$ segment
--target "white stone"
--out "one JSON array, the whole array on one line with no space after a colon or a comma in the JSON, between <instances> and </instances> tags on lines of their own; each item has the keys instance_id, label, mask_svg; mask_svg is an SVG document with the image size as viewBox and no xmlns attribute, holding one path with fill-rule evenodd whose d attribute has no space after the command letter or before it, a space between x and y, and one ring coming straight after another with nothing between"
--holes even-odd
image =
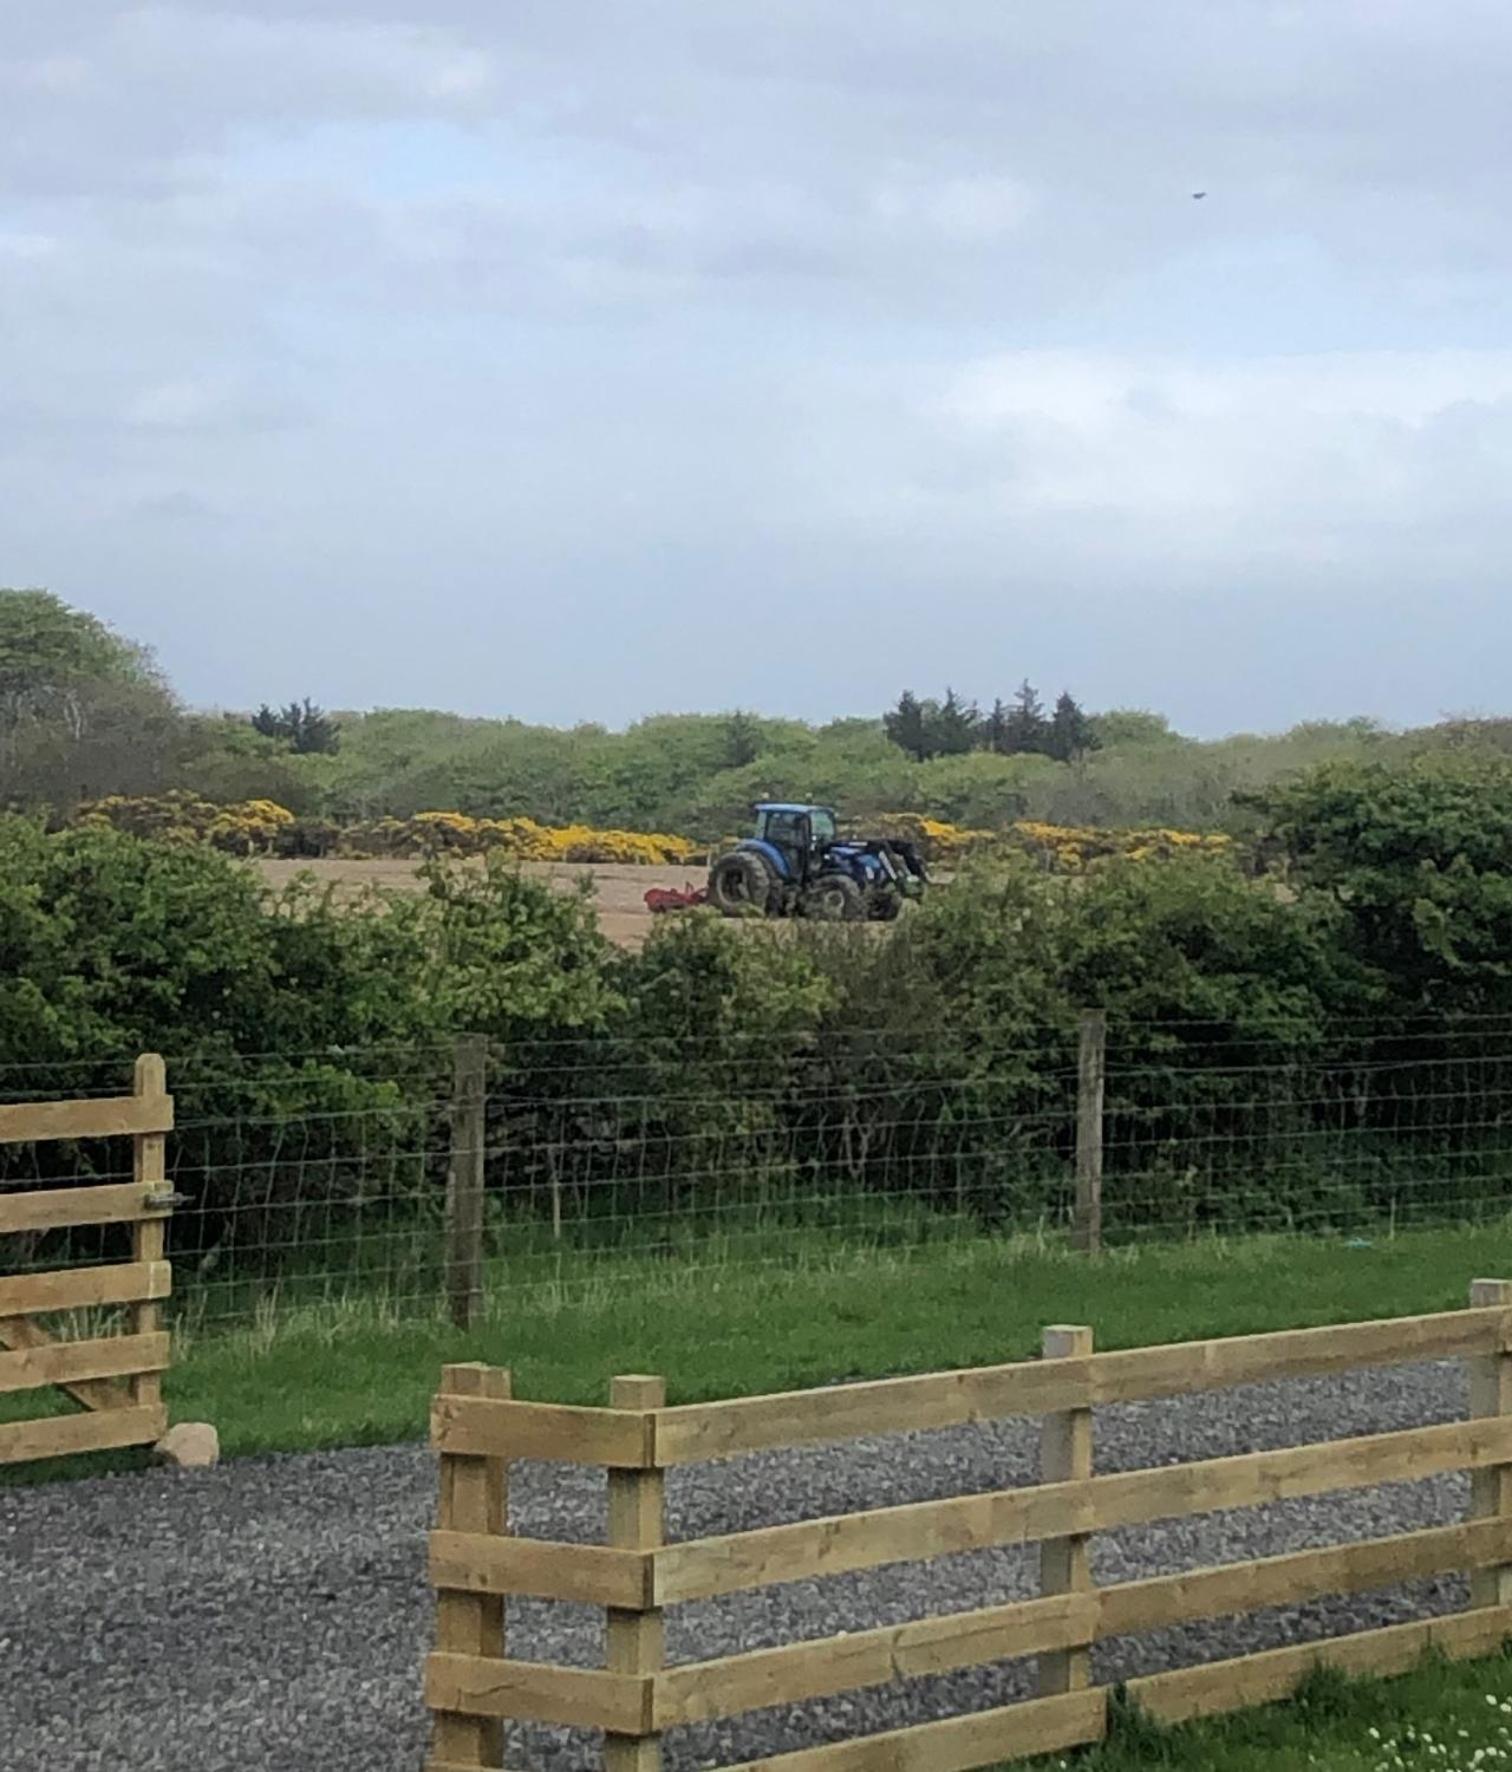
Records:
<instances>
[{"instance_id":1,"label":"white stone","mask_svg":"<svg viewBox=\"0 0 1512 1772\"><path fill-rule=\"evenodd\" d=\"M183 1469L207 1468L216 1465L219 1459L219 1440L216 1428L211 1424L200 1422L184 1422L171 1427L152 1449L155 1462Z\"/></svg>"}]
</instances>

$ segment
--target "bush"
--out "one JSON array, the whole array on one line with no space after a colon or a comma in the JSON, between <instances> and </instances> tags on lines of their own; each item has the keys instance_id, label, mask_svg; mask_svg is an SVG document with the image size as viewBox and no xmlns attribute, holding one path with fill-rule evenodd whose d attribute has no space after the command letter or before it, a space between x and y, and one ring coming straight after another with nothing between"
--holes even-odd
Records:
<instances>
[{"instance_id":1,"label":"bush","mask_svg":"<svg viewBox=\"0 0 1512 1772\"><path fill-rule=\"evenodd\" d=\"M251 856L287 853L297 824L294 813L266 798L220 805L183 789L158 796L133 797L114 795L81 805L76 822L87 828L104 828L179 844L203 843L229 854Z\"/></svg>"},{"instance_id":2,"label":"bush","mask_svg":"<svg viewBox=\"0 0 1512 1772\"><path fill-rule=\"evenodd\" d=\"M1366 763L1327 765L1246 801L1264 820L1266 840L1284 855L1293 887L1337 908L1339 944L1354 968L1361 1003L1407 1015L1434 1012L1512 1013L1512 760L1452 753L1423 756L1404 769Z\"/></svg>"},{"instance_id":3,"label":"bush","mask_svg":"<svg viewBox=\"0 0 1512 1772\"><path fill-rule=\"evenodd\" d=\"M16 983L0 994L0 1066L25 1063L31 1090L70 1089L69 1061L127 1061L143 1049L167 1055L181 1109L174 1162L193 1182L196 1210L183 1220L180 1238L290 1245L289 1210L358 1198L373 1185L366 1167L384 1162L384 1144L405 1155L404 1188L388 1187L386 1210L397 1209L442 1181L438 1143L418 1125L444 1093L449 1035L466 1029L507 1043L571 1038L602 1024L612 1003L611 956L585 900L518 877L498 861L464 872L433 863L424 894L372 892L344 906L306 882L269 894L246 869L198 844L145 839L97 826L48 835L34 822L0 818L0 970ZM43 1164L47 1173L85 1172L113 1157L46 1145L34 1153L0 1153L0 1162ZM373 1075L374 1048L389 1050L389 1075ZM248 1173L258 1176L255 1200L239 1194ZM243 1054L275 1059L243 1064Z\"/></svg>"},{"instance_id":4,"label":"bush","mask_svg":"<svg viewBox=\"0 0 1512 1772\"><path fill-rule=\"evenodd\" d=\"M658 921L639 955L615 952L599 932L590 897L520 877L511 853L570 852L584 835L529 822L428 814L378 829L384 842L424 838L423 893L370 890L347 903L305 881L273 894L202 835L291 829L267 811L121 801L60 834L16 818L0 828L0 1062L56 1065L164 1050L182 1112L174 1159L201 1209L180 1221L179 1248L303 1247L347 1212L433 1218L444 1183L450 1037L465 1030L491 1040L490 1135L505 1210L570 1217L607 1235L629 1214L712 1213L731 1231L883 1194L993 1224L1063 1223L1070 1199L1078 1012L1091 1005L1110 1011L1106 1212L1111 1229L1337 1223L1430 1208L1421 1175L1457 1165L1492 1204L1502 1188L1496 1139L1512 1077L1489 1038L1439 1019L1428 1046L1411 1031L1422 1011L1510 1009L1507 953L1512 951L1512 765L1426 761L1405 781L1367 769L1324 771L1271 798L1263 837L1287 856L1288 882L1245 879L1224 845L1176 831L1135 834L1025 825L997 836L913 817L898 823L951 856L958 878L890 928L737 927L702 912ZM1473 1066L1477 1111L1455 1118L1443 1087L1403 1084L1430 1063ZM1349 1034L1344 1017L1383 1003L1396 1019L1389 1065ZM89 1172L90 1155L46 1146L24 1158L49 1173ZM112 827L130 818L157 834L138 837Z\"/></svg>"}]
</instances>

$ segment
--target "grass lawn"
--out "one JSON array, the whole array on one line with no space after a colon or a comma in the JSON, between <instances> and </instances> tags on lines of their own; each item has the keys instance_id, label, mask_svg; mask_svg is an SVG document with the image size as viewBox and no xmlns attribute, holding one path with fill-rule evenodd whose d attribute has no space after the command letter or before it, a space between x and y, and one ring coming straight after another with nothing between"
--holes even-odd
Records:
<instances>
[{"instance_id":1,"label":"grass lawn","mask_svg":"<svg viewBox=\"0 0 1512 1772\"><path fill-rule=\"evenodd\" d=\"M514 1368L517 1395L564 1402L605 1402L609 1378L620 1371L664 1373L672 1401L691 1401L868 1377L1030 1357L1045 1323L1089 1322L1104 1349L1459 1307L1473 1277L1512 1275L1512 1225L1408 1232L1366 1243L1258 1237L1126 1248L1093 1260L1025 1239L942 1242L907 1251L857 1255L836 1247L804 1265L727 1262L712 1267L598 1254L558 1283L511 1291L507 1274L490 1276L487 1320L463 1334L436 1313L416 1318L362 1297L335 1304L263 1303L252 1323L229 1329L180 1332L176 1363L164 1386L173 1418L213 1421L228 1455L385 1443L421 1437L442 1363L478 1359ZM0 1469L0 1482L123 1467L135 1454ZM45 1412L56 1392L0 1397L0 1420Z\"/></svg>"},{"instance_id":2,"label":"grass lawn","mask_svg":"<svg viewBox=\"0 0 1512 1772\"><path fill-rule=\"evenodd\" d=\"M382 1443L420 1436L442 1363L478 1359L514 1368L517 1395L566 1402L605 1402L609 1378L620 1371L664 1373L673 1401L691 1401L867 1377L1029 1357L1046 1323L1089 1322L1101 1347L1112 1348L1453 1308L1464 1304L1472 1277L1512 1275L1512 1226L1407 1233L1366 1245L1278 1238L1147 1246L1089 1260L1024 1241L953 1243L858 1259L837 1251L824 1266L670 1265L597 1257L586 1288L533 1288L513 1298L505 1284L492 1284L487 1322L464 1334L438 1318L405 1320L363 1301L264 1312L250 1328L186 1336L165 1390L175 1419L213 1420L228 1454Z\"/></svg>"},{"instance_id":3,"label":"grass lawn","mask_svg":"<svg viewBox=\"0 0 1512 1772\"><path fill-rule=\"evenodd\" d=\"M1488 1772L1512 1766L1512 1653L1459 1664L1430 1659L1411 1673L1389 1680L1349 1679L1328 1671L1317 1673L1291 1701L1165 1730L1135 1715L1119 1714L1107 1741L1094 1748L1028 1763L1030 1772L1140 1772L1149 1767L1175 1772L1291 1772L1295 1768L1317 1768L1324 1772L1402 1772L1402 1768L1433 1768L1440 1772Z\"/></svg>"}]
</instances>

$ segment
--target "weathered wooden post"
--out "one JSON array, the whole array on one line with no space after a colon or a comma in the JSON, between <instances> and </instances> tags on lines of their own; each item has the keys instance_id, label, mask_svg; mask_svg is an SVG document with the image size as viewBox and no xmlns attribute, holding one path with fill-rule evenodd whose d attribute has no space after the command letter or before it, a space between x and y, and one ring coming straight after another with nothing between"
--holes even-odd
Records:
<instances>
[{"instance_id":1,"label":"weathered wooden post","mask_svg":"<svg viewBox=\"0 0 1512 1772\"><path fill-rule=\"evenodd\" d=\"M451 1114L451 1151L446 1204L446 1257L448 1302L453 1323L460 1328L469 1328L481 1313L484 1301L483 1262L486 1155L486 1079L488 1044L482 1035L459 1036L455 1044L453 1098Z\"/></svg>"},{"instance_id":2,"label":"weathered wooden post","mask_svg":"<svg viewBox=\"0 0 1512 1772\"><path fill-rule=\"evenodd\" d=\"M1494 1417L1512 1414L1512 1352L1500 1351L1469 1361L1469 1413L1471 1417ZM1512 1465L1503 1464L1471 1471L1470 1519L1512 1516ZM1471 1579L1471 1607L1512 1605L1512 1565L1498 1565L1473 1572ZM1469 1301L1471 1308L1512 1308L1512 1282L1479 1278L1471 1283Z\"/></svg>"},{"instance_id":3,"label":"weathered wooden post","mask_svg":"<svg viewBox=\"0 0 1512 1772\"><path fill-rule=\"evenodd\" d=\"M1100 1252L1102 1244L1102 1195L1107 1027L1106 1010L1083 1010L1079 1026L1077 1116L1076 1131L1076 1190L1073 1240L1076 1248L1091 1255Z\"/></svg>"},{"instance_id":4,"label":"weathered wooden post","mask_svg":"<svg viewBox=\"0 0 1512 1772\"><path fill-rule=\"evenodd\" d=\"M443 1453L440 1459L439 1530L452 1533L494 1536L507 1530L507 1470L505 1460L497 1456ZM437 1651L470 1656L502 1657L504 1650L504 1599L499 1595L445 1590L437 1594ZM500 1768L503 1754L503 1723L497 1719L440 1711L435 1714L431 1765L452 1768ZM512 1395L511 1372L478 1364L459 1364L443 1368L441 1389L446 1394L508 1400Z\"/></svg>"},{"instance_id":5,"label":"weathered wooden post","mask_svg":"<svg viewBox=\"0 0 1512 1772\"><path fill-rule=\"evenodd\" d=\"M1093 1475L1093 1420L1090 1406L1045 1414L1041 1429L1041 1479L1045 1484L1084 1479ZM1088 1535L1080 1534L1043 1540L1041 1547L1041 1591L1042 1595L1085 1592L1092 1588ZM1039 1659L1039 1690L1045 1697L1084 1689L1090 1684L1090 1647L1074 1647L1042 1654ZM1090 1326L1050 1326L1043 1330L1041 1356L1045 1360L1086 1358L1093 1352L1094 1336Z\"/></svg>"},{"instance_id":6,"label":"weathered wooden post","mask_svg":"<svg viewBox=\"0 0 1512 1772\"><path fill-rule=\"evenodd\" d=\"M170 1210L169 1193L166 1176L166 1133L137 1133L133 1140L133 1181L151 1190L163 1205L151 1216L139 1217L132 1229L133 1261L138 1264L164 1262L166 1251L166 1225ZM162 1103L167 1095L165 1063L159 1054L144 1054L135 1061L134 1094L138 1100ZM143 1300L132 1306L132 1333L138 1336L156 1335L161 1327L162 1308L156 1300ZM158 1407L161 1403L161 1374L155 1371L139 1374L131 1380L132 1402L139 1407Z\"/></svg>"},{"instance_id":7,"label":"weathered wooden post","mask_svg":"<svg viewBox=\"0 0 1512 1772\"><path fill-rule=\"evenodd\" d=\"M657 1550L664 1542L664 1476L660 1469L610 1469L608 1477L608 1542L612 1548L639 1551ZM607 1627L607 1664L609 1672L640 1676L652 1675L662 1670L664 1659L664 1627L662 1610L647 1606L634 1610L609 1607ZM662 1761L660 1735L649 1730L636 1736L606 1733L604 1755L605 1772L660 1772ZM612 1380L610 1405L615 1409L648 1411L665 1407L666 1387L662 1377L624 1375Z\"/></svg>"}]
</instances>

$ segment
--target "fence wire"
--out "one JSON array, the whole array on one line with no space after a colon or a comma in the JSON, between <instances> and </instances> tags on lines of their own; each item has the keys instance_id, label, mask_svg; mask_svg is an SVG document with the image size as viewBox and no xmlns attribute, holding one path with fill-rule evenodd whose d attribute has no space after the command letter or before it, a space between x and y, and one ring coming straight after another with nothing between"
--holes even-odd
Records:
<instances>
[{"instance_id":1,"label":"fence wire","mask_svg":"<svg viewBox=\"0 0 1512 1772\"><path fill-rule=\"evenodd\" d=\"M1086 1085L1076 1027L1020 1029L1000 1041L855 1032L796 1043L774 1038L575 1040L487 1047L483 1125L483 1300L580 1285L634 1286L659 1273L826 1261L950 1240L1019 1235L1069 1243L1077 1231L1078 1101ZM1391 1025L1334 1024L1304 1045L1189 1023L1115 1022L1107 1032L1101 1128L1101 1221L1108 1243L1266 1232L1362 1237L1425 1224L1488 1222L1512 1210L1512 1019L1487 1018ZM419 1317L444 1309L456 1237L449 1182L459 1162L454 1050L450 1047L323 1050L168 1061L177 1118L170 1145L170 1179L185 1198L170 1227L177 1313L194 1322L232 1322L303 1302L370 1300ZM130 1179L130 1141L0 1146L0 1191ZM0 1102L68 1099L130 1092L130 1059L0 1069ZM125 1226L0 1238L0 1271L36 1270L123 1257Z\"/></svg>"}]
</instances>

